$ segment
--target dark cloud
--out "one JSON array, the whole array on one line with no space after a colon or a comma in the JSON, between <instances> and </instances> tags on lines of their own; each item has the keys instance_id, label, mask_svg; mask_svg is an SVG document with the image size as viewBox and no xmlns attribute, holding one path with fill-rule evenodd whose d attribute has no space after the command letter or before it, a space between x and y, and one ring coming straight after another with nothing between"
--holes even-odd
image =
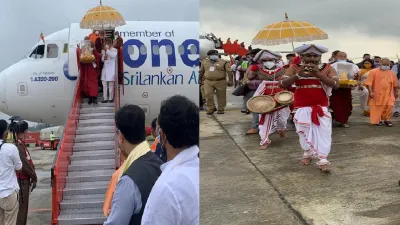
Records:
<instances>
[{"instance_id":1,"label":"dark cloud","mask_svg":"<svg viewBox=\"0 0 400 225\"><path fill-rule=\"evenodd\" d=\"M400 21L400 0L382 0L378 1L366 0L291 0L276 1L256 0L246 1L242 0L200 0L201 9L200 14L201 23L214 24L221 23L232 29L239 29L250 26L260 29L266 25L284 20L285 11L287 12L290 19L294 20L310 22L317 26L323 30L339 30L356 29L357 31L369 36L391 36L398 37L400 34L400 29L396 29L398 21Z\"/></svg>"},{"instance_id":2,"label":"dark cloud","mask_svg":"<svg viewBox=\"0 0 400 225\"><path fill-rule=\"evenodd\" d=\"M76 23L80 21L87 10L98 5L99 0L46 0L26 1L0 0L0 8L2 12L0 15L0 26L2 30L0 37L0 42L3 43L1 52L3 56L0 62L0 71L24 57L39 40L39 36L42 31L45 35L69 27L70 23ZM127 21L134 21L138 20L147 21L199 21L199 0L103 0L103 5L108 5L113 7L121 13Z\"/></svg>"}]
</instances>

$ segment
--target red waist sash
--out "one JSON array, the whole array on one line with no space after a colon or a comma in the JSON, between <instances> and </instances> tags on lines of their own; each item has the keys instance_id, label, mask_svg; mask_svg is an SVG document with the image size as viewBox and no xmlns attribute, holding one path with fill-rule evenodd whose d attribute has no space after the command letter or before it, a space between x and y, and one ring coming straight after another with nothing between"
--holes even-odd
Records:
<instances>
[{"instance_id":1,"label":"red waist sash","mask_svg":"<svg viewBox=\"0 0 400 225\"><path fill-rule=\"evenodd\" d=\"M324 116L324 113L322 107L328 107L329 103L328 97L326 95L325 91L322 86L321 81L316 79L300 79L295 82L296 86L296 89L294 93L294 108L310 107L312 108L311 119L314 124L318 126L320 125L318 118Z\"/></svg>"}]
</instances>

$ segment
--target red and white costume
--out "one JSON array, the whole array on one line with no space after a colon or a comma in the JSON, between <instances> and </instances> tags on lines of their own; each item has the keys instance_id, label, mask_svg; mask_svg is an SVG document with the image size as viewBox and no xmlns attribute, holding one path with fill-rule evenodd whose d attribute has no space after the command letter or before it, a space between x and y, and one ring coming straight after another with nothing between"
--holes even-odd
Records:
<instances>
[{"instance_id":1,"label":"red and white costume","mask_svg":"<svg viewBox=\"0 0 400 225\"><path fill-rule=\"evenodd\" d=\"M328 109L329 103L329 98L332 92L332 87L325 84L319 79L314 77L302 77L295 81L296 89L294 95L294 106L295 110L294 121L297 134L298 132L301 147L304 151L303 158L319 158L317 165L326 165L330 163L327 159L331 149L332 135L332 121L331 114ZM321 55L329 50L321 46L310 45L306 45L295 49L296 53L301 54L306 54L310 52ZM330 64L320 64L319 68L323 75L328 75L330 68ZM297 72L301 65L293 65L297 75Z\"/></svg>"},{"instance_id":2,"label":"red and white costume","mask_svg":"<svg viewBox=\"0 0 400 225\"><path fill-rule=\"evenodd\" d=\"M259 133L261 140L259 145L268 145L271 141L268 136L276 131L281 132L285 132L287 127L287 121L290 115L290 110L288 106L278 108L271 112L266 114L259 114ZM279 82L282 78L285 72L286 72L286 68L276 65L275 69L269 69L265 68L262 64L254 64L251 69L253 73L257 73L262 82L258 87L254 95L252 96L269 95L273 96L277 93L284 90L284 89L279 86ZM261 50L254 58L254 60L261 61L266 58L279 60L280 54L265 50Z\"/></svg>"}]
</instances>

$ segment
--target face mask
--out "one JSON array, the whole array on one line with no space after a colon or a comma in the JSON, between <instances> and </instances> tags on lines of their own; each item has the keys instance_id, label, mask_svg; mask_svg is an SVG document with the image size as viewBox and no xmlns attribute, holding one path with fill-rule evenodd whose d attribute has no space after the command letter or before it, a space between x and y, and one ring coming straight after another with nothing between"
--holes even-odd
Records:
<instances>
[{"instance_id":1,"label":"face mask","mask_svg":"<svg viewBox=\"0 0 400 225\"><path fill-rule=\"evenodd\" d=\"M104 46L108 49L109 47L109 45Z\"/></svg>"},{"instance_id":2,"label":"face mask","mask_svg":"<svg viewBox=\"0 0 400 225\"><path fill-rule=\"evenodd\" d=\"M218 56L216 55L211 55L210 58L210 60L214 60L214 61L218 60Z\"/></svg>"},{"instance_id":3,"label":"face mask","mask_svg":"<svg viewBox=\"0 0 400 225\"><path fill-rule=\"evenodd\" d=\"M347 60L337 60L337 62L347 62Z\"/></svg>"},{"instance_id":4,"label":"face mask","mask_svg":"<svg viewBox=\"0 0 400 225\"><path fill-rule=\"evenodd\" d=\"M263 63L266 68L270 69L274 67L275 65L275 63L270 61L265 62Z\"/></svg>"},{"instance_id":5,"label":"face mask","mask_svg":"<svg viewBox=\"0 0 400 225\"><path fill-rule=\"evenodd\" d=\"M390 69L390 66L383 66L382 64L381 69L381 70L386 71Z\"/></svg>"}]
</instances>

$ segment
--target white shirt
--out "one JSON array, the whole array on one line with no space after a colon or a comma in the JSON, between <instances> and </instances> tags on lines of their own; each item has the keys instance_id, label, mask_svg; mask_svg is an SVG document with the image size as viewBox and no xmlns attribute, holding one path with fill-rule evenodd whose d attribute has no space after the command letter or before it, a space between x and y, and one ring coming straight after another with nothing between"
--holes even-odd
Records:
<instances>
[{"instance_id":1,"label":"white shirt","mask_svg":"<svg viewBox=\"0 0 400 225\"><path fill-rule=\"evenodd\" d=\"M18 183L16 174L16 170L22 170L22 163L20 159L19 152L16 146L12 144L4 143L0 150L0 198L4 198L9 196L15 191L19 191L20 188ZM0 146L4 141L0 139Z\"/></svg>"},{"instance_id":2,"label":"white shirt","mask_svg":"<svg viewBox=\"0 0 400 225\"><path fill-rule=\"evenodd\" d=\"M340 79L341 77L341 73L344 72L347 74L349 79L354 79L354 76L355 74L360 72L360 70L358 66L352 63L346 62L337 62L330 65L336 70L338 78Z\"/></svg>"},{"instance_id":3,"label":"white shirt","mask_svg":"<svg viewBox=\"0 0 400 225\"><path fill-rule=\"evenodd\" d=\"M112 47L106 51L103 50L102 53L102 60L104 63L104 64L101 75L101 80L104 81L115 81L115 77L117 72L117 66L116 62L117 62L118 51L116 48ZM105 55L107 55L108 59L106 61L105 59Z\"/></svg>"},{"instance_id":4,"label":"white shirt","mask_svg":"<svg viewBox=\"0 0 400 225\"><path fill-rule=\"evenodd\" d=\"M144 212L141 223L143 225L199 225L199 159L198 157L199 149L196 145L182 151L172 160L166 163L161 166L162 173L153 187L144 210Z\"/></svg>"}]
</instances>

